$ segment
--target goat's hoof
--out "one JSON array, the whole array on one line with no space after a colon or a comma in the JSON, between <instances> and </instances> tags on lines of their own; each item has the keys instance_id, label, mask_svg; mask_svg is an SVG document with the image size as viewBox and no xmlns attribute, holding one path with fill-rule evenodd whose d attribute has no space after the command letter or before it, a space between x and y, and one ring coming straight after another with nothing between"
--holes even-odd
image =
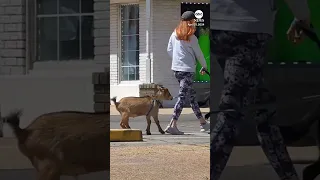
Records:
<instances>
[{"instance_id":1,"label":"goat's hoof","mask_svg":"<svg viewBox=\"0 0 320 180\"><path fill-rule=\"evenodd\" d=\"M162 130L158 132L162 133L160 134L164 134L166 133Z\"/></svg>"},{"instance_id":2,"label":"goat's hoof","mask_svg":"<svg viewBox=\"0 0 320 180\"><path fill-rule=\"evenodd\" d=\"M146 132L147 135L151 135L151 132Z\"/></svg>"}]
</instances>

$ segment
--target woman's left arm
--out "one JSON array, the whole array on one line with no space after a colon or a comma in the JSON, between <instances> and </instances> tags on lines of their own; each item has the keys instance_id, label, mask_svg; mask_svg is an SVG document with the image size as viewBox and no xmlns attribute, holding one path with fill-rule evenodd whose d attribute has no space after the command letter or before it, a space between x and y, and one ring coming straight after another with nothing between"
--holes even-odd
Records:
<instances>
[{"instance_id":1,"label":"woman's left arm","mask_svg":"<svg viewBox=\"0 0 320 180\"><path fill-rule=\"evenodd\" d=\"M172 34L169 39L168 46L167 47L167 51L170 57L172 58L173 56L173 51L172 38Z\"/></svg>"},{"instance_id":2,"label":"woman's left arm","mask_svg":"<svg viewBox=\"0 0 320 180\"><path fill-rule=\"evenodd\" d=\"M198 41L197 37L193 35L191 38L191 42L192 48L194 52L196 57L202 66L203 68L207 69L207 64L206 62L203 54L198 43Z\"/></svg>"}]
</instances>

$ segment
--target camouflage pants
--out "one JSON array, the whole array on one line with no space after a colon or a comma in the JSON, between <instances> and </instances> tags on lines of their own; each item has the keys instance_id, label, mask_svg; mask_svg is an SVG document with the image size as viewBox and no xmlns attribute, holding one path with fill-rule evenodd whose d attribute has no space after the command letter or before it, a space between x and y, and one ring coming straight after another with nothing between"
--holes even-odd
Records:
<instances>
[{"instance_id":1,"label":"camouflage pants","mask_svg":"<svg viewBox=\"0 0 320 180\"><path fill-rule=\"evenodd\" d=\"M192 109L197 118L199 119L203 117L201 112L197 101L196 100L196 93L192 86L193 85L193 81L194 73L190 72L188 72L174 71L174 75L178 81L179 83L179 88L180 86L178 100L175 105L174 108L174 112L172 116L172 119L177 120L179 119L179 115L180 116L183 109L184 103L185 105L186 98L189 98L189 101Z\"/></svg>"},{"instance_id":2,"label":"camouflage pants","mask_svg":"<svg viewBox=\"0 0 320 180\"><path fill-rule=\"evenodd\" d=\"M239 109L250 103L247 98L249 93L254 89L263 84L262 69L264 64L264 60L267 44L271 37L269 34L258 34L224 31L211 30L211 53L216 57L224 72L224 86L219 105L220 109ZM277 173L281 180L289 180L298 179L297 175L289 155L285 146L280 132L278 126L268 123L275 116L276 110L263 109L256 112L254 119L257 125L256 128L259 141L264 152L273 167ZM210 155L211 161L210 168L211 180L218 180L226 165L233 148L239 129L239 123L243 123L243 116L241 112L222 112L217 115L217 123L211 132L211 142Z\"/></svg>"}]
</instances>

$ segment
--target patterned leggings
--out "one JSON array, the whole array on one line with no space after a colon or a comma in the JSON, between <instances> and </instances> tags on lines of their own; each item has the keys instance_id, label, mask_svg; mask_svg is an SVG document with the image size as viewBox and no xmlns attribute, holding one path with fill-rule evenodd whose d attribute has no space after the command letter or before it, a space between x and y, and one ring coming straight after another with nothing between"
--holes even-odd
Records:
<instances>
[{"instance_id":1,"label":"patterned leggings","mask_svg":"<svg viewBox=\"0 0 320 180\"><path fill-rule=\"evenodd\" d=\"M250 103L248 96L251 91L257 87L263 85L262 69L263 69L265 53L267 48L266 44L270 40L271 36L267 34L258 34L224 31L219 31L211 30L212 37L211 42L211 53L216 57L224 72L224 86L221 97L219 107L221 109L239 109ZM263 109L256 112L254 119L257 125L257 134L262 148L269 161L281 180L297 180L298 178L294 167L288 153L278 126L269 124L270 119L275 117L276 110ZM243 115L239 112L225 112L217 114L217 123L211 132L210 156L211 160L210 168L211 180L218 180L220 177L226 165L233 148L238 131L238 124L243 122Z\"/></svg>"},{"instance_id":2,"label":"patterned leggings","mask_svg":"<svg viewBox=\"0 0 320 180\"><path fill-rule=\"evenodd\" d=\"M178 120L180 115L183 109L184 103L185 105L186 98L189 98L190 104L192 108L194 113L198 119L203 118L202 114L199 107L198 103L196 100L196 93L192 86L194 73L190 72L188 72L174 71L174 75L178 81L180 86L179 93L178 101L176 103L174 107L174 112L172 116L173 121L174 120Z\"/></svg>"}]
</instances>

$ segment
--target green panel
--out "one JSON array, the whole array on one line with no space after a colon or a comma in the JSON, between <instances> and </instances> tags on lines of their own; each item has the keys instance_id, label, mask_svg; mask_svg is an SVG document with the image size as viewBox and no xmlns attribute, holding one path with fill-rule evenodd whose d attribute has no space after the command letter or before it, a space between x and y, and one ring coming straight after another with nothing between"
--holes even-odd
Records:
<instances>
[{"instance_id":1,"label":"green panel","mask_svg":"<svg viewBox=\"0 0 320 180\"><path fill-rule=\"evenodd\" d=\"M209 32L209 28L201 28L199 33L198 42L201 49L205 58L208 67L209 73L210 71L210 41ZM210 81L210 76L206 74L204 75L202 75L198 73L202 67L200 63L197 61L196 71L197 71L195 79L197 81Z\"/></svg>"},{"instance_id":2,"label":"green panel","mask_svg":"<svg viewBox=\"0 0 320 180\"><path fill-rule=\"evenodd\" d=\"M313 43L310 39L306 39L305 41L298 45L293 44L288 41L286 36L286 32L290 25L293 19L293 15L286 5L283 0L277 1L278 12L276 17L276 21L275 34L274 39L270 45L270 55L269 61L278 62L292 62L303 61L316 62L314 63L320 62L320 52L318 48L315 43ZM320 6L320 0L309 0L309 7L311 8L311 12L312 22L316 29L318 34L320 34L320 21L316 19L320 19L320 11L317 10Z\"/></svg>"},{"instance_id":3,"label":"green panel","mask_svg":"<svg viewBox=\"0 0 320 180\"><path fill-rule=\"evenodd\" d=\"M209 32L210 24L209 26L210 18L210 5L207 3L200 3L182 2L181 5L181 14L186 11L192 11L194 12L198 10L202 10L203 11L203 15L202 19L204 24L202 26L198 26L196 31L195 34L197 36L199 45L201 49L206 60L208 67L209 72L210 70L210 41ZM202 75L198 72L201 68L201 66L199 62L197 62L196 71L194 79L196 81L205 82L209 82L211 78L207 75Z\"/></svg>"}]
</instances>

